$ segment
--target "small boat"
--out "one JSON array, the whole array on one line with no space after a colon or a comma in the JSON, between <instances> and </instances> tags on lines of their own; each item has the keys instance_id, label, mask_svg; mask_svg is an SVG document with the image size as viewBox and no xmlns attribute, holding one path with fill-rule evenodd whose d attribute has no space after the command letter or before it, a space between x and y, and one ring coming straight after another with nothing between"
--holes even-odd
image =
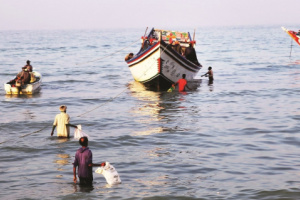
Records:
<instances>
[{"instance_id":1,"label":"small boat","mask_svg":"<svg viewBox=\"0 0 300 200\"><path fill-rule=\"evenodd\" d=\"M167 90L176 82L182 77L182 74L186 74L187 81L192 80L203 66L198 61L195 52L194 54L195 60L187 59L185 56L185 51L190 45L195 46L195 41L191 37L189 32L183 32L162 30L153 28L146 38L146 34L142 36L141 49L135 56L132 52L126 56L125 59L134 79L137 81L142 83L146 86L159 90ZM180 44L181 51L176 50L174 43Z\"/></svg>"},{"instance_id":2,"label":"small boat","mask_svg":"<svg viewBox=\"0 0 300 200\"><path fill-rule=\"evenodd\" d=\"M297 32L290 30L289 30L284 27L280 27L289 35L290 35L291 38L297 43L298 43L299 46L300 44L300 32L297 33Z\"/></svg>"},{"instance_id":3,"label":"small boat","mask_svg":"<svg viewBox=\"0 0 300 200\"><path fill-rule=\"evenodd\" d=\"M32 72L36 80L30 83L20 87L21 89L19 92L19 87L15 86L15 85L10 83L10 82L5 83L4 86L7 95L8 94L32 94L36 93L40 90L42 82L42 76L39 72L35 71Z\"/></svg>"}]
</instances>

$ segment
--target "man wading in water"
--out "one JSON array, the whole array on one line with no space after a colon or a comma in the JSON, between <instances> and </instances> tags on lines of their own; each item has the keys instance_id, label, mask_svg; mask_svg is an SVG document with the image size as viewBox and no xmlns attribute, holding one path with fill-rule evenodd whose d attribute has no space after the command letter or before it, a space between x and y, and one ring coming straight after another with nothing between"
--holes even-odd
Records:
<instances>
[{"instance_id":1,"label":"man wading in water","mask_svg":"<svg viewBox=\"0 0 300 200\"><path fill-rule=\"evenodd\" d=\"M93 164L92 161L92 151L89 149L88 144L88 138L86 137L82 137L79 139L79 143L82 147L77 150L75 155L75 159L73 165L73 173L74 177L73 179L74 183L77 183L76 170L77 165L78 167L78 176L80 181L80 185L92 185L93 178L93 174L92 167L95 166L105 166L105 162L104 162L100 164Z\"/></svg>"},{"instance_id":2,"label":"man wading in water","mask_svg":"<svg viewBox=\"0 0 300 200\"><path fill-rule=\"evenodd\" d=\"M61 112L61 113L56 115L53 125L52 132L51 131L51 136L53 136L56 125L57 127L57 136L60 137L65 138L69 138L70 136L70 126L76 128L78 127L69 123L70 119L69 115L66 112L67 106L63 105L61 105L59 109Z\"/></svg>"}]
</instances>

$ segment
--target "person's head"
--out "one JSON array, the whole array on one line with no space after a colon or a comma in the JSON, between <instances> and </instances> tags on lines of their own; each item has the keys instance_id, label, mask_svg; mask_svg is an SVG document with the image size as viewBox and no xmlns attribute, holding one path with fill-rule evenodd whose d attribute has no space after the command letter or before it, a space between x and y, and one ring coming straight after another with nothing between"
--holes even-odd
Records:
<instances>
[{"instance_id":1,"label":"person's head","mask_svg":"<svg viewBox=\"0 0 300 200\"><path fill-rule=\"evenodd\" d=\"M211 70L212 68L213 67L208 67L208 70Z\"/></svg>"},{"instance_id":2,"label":"person's head","mask_svg":"<svg viewBox=\"0 0 300 200\"><path fill-rule=\"evenodd\" d=\"M26 64L27 63L29 66L30 64L30 60L27 60Z\"/></svg>"},{"instance_id":3,"label":"person's head","mask_svg":"<svg viewBox=\"0 0 300 200\"><path fill-rule=\"evenodd\" d=\"M182 74L182 78L185 79L186 78L186 74Z\"/></svg>"},{"instance_id":4,"label":"person's head","mask_svg":"<svg viewBox=\"0 0 300 200\"><path fill-rule=\"evenodd\" d=\"M79 144L84 147L87 147L88 145L88 138L86 137L81 137L79 140Z\"/></svg>"},{"instance_id":5,"label":"person's head","mask_svg":"<svg viewBox=\"0 0 300 200\"><path fill-rule=\"evenodd\" d=\"M66 112L67 106L63 105L62 104L59 108L60 111L62 112Z\"/></svg>"}]
</instances>

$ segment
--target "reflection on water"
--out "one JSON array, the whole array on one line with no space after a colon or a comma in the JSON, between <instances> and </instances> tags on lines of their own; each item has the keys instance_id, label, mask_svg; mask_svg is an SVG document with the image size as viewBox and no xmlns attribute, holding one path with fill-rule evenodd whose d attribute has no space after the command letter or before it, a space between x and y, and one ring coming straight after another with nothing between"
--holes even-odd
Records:
<instances>
[{"instance_id":1,"label":"reflection on water","mask_svg":"<svg viewBox=\"0 0 300 200\"><path fill-rule=\"evenodd\" d=\"M164 155L169 155L170 153L166 151L168 149L160 147L157 147L151 150L148 150L146 153L151 157L160 157Z\"/></svg>"},{"instance_id":2,"label":"reflection on water","mask_svg":"<svg viewBox=\"0 0 300 200\"><path fill-rule=\"evenodd\" d=\"M57 142L60 143L64 143L70 140L70 138L58 137L54 136L52 136L57 138Z\"/></svg>"},{"instance_id":3,"label":"reflection on water","mask_svg":"<svg viewBox=\"0 0 300 200\"><path fill-rule=\"evenodd\" d=\"M79 192L88 193L94 190L94 186L92 185L87 185L89 186L83 185L81 185L77 183L78 184L73 183L74 189L75 194L77 192Z\"/></svg>"},{"instance_id":4,"label":"reflection on water","mask_svg":"<svg viewBox=\"0 0 300 200\"><path fill-rule=\"evenodd\" d=\"M70 165L71 161L71 157L70 154L58 153L60 154L56 154L56 156L53 162L54 163L56 163L58 165L56 170L59 171L65 171L67 170L63 168L67 165ZM53 136L53 138L55 138L57 142L58 149L63 150L66 148L65 143L71 139L69 138L61 138ZM58 175L55 177L62 178L62 176L60 175Z\"/></svg>"},{"instance_id":5,"label":"reflection on water","mask_svg":"<svg viewBox=\"0 0 300 200\"><path fill-rule=\"evenodd\" d=\"M138 82L134 81L129 84L128 87L130 91L130 95L134 97L138 100L135 106L132 107L131 111L134 115L133 120L139 123L147 126L146 130L142 129L137 129L139 130L133 132L133 135L150 135L170 131L170 128L165 127L164 125L168 126L167 125L172 116L169 116L169 114L173 114L178 112L182 112L183 109L186 110L184 103L186 100L186 96L194 91L180 92L174 91L170 93L168 92L164 92L150 91L142 84ZM201 85L202 81L201 79L196 79L189 83L189 87L195 90Z\"/></svg>"},{"instance_id":6,"label":"reflection on water","mask_svg":"<svg viewBox=\"0 0 300 200\"><path fill-rule=\"evenodd\" d=\"M162 127L153 127L155 128L151 128L147 130L141 131L137 131L133 132L133 135L137 136L148 135L156 134L164 132L164 128Z\"/></svg>"},{"instance_id":7,"label":"reflection on water","mask_svg":"<svg viewBox=\"0 0 300 200\"><path fill-rule=\"evenodd\" d=\"M151 122L156 122L161 121L164 117L160 115L161 111L165 109L163 105L162 107L160 95L161 96L162 92L156 92L147 90L144 85L138 82L133 82L128 86L131 92L130 94L134 97L141 101L134 107L132 108L131 112L135 114L134 120L140 122L138 123L149 125L150 127L146 130L139 130L132 133L135 135L149 135L163 132L163 128L161 127L156 127L150 126Z\"/></svg>"},{"instance_id":8,"label":"reflection on water","mask_svg":"<svg viewBox=\"0 0 300 200\"><path fill-rule=\"evenodd\" d=\"M54 160L54 163L56 163L60 165L66 165L70 163L70 155L68 154L57 154L55 155L59 158L58 160Z\"/></svg>"},{"instance_id":9,"label":"reflection on water","mask_svg":"<svg viewBox=\"0 0 300 200\"><path fill-rule=\"evenodd\" d=\"M130 94L142 102L137 105L137 106L133 108L132 113L134 113L138 115L145 115L150 117L149 120L152 121L159 121L160 119L161 118L157 115L159 114L161 110L165 109L161 104L161 98L160 100L161 93L152 91L146 90L145 86L138 82L134 82L128 86L131 92ZM150 122L147 120L141 123L145 123Z\"/></svg>"},{"instance_id":10,"label":"reflection on water","mask_svg":"<svg viewBox=\"0 0 300 200\"><path fill-rule=\"evenodd\" d=\"M37 98L41 97L41 93L37 93L35 94L5 94L5 98L7 99L16 98L26 99Z\"/></svg>"}]
</instances>

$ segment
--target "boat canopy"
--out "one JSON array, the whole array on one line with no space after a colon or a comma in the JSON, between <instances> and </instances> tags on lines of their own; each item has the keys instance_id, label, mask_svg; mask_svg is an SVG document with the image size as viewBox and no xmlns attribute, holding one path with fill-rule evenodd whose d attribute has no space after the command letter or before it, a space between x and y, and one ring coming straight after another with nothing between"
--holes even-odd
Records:
<instances>
[{"instance_id":1,"label":"boat canopy","mask_svg":"<svg viewBox=\"0 0 300 200\"><path fill-rule=\"evenodd\" d=\"M169 42L171 38L174 41L179 41L181 43L188 43L192 40L191 39L189 32L170 31L166 30L154 29L155 32L161 32L162 36L162 40L166 41L164 42Z\"/></svg>"},{"instance_id":2,"label":"boat canopy","mask_svg":"<svg viewBox=\"0 0 300 200\"><path fill-rule=\"evenodd\" d=\"M189 32L170 31L168 30L156 29L152 28L152 29L149 33L148 37L144 38L142 36L142 40L143 39L153 40L155 42L159 40L159 36L161 35L161 40L162 40L167 43L171 42L170 41L170 40L175 41L177 41L182 44L187 44L191 42L192 40ZM144 43L144 40L143 41Z\"/></svg>"}]
</instances>

